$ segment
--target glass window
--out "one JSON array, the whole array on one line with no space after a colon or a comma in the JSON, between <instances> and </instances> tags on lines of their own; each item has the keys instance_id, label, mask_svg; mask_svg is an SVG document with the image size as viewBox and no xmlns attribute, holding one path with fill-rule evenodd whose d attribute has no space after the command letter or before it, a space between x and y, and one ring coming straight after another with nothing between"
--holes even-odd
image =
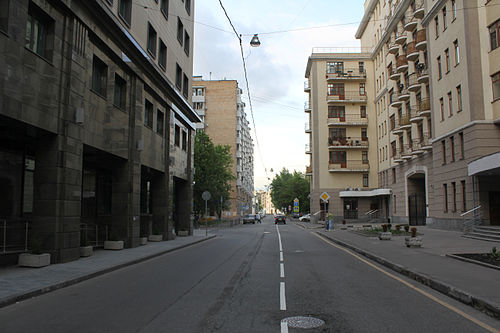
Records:
<instances>
[{"instance_id":1,"label":"glass window","mask_svg":"<svg viewBox=\"0 0 500 333\"><path fill-rule=\"evenodd\" d=\"M178 63L177 65L176 63L176 87L180 90L182 87L182 70Z\"/></svg>"},{"instance_id":2,"label":"glass window","mask_svg":"<svg viewBox=\"0 0 500 333\"><path fill-rule=\"evenodd\" d=\"M442 77L442 71L441 60L441 56L438 56L437 58L438 74L438 79L441 79Z\"/></svg>"},{"instance_id":3,"label":"glass window","mask_svg":"<svg viewBox=\"0 0 500 333\"><path fill-rule=\"evenodd\" d=\"M443 30L446 30L447 26L447 20L446 18L447 14L447 10L445 5L442 10L443 22Z\"/></svg>"},{"instance_id":4,"label":"glass window","mask_svg":"<svg viewBox=\"0 0 500 333\"><path fill-rule=\"evenodd\" d=\"M107 65L97 57L94 54L93 60L92 83L92 90L103 97L106 97L107 85Z\"/></svg>"},{"instance_id":5,"label":"glass window","mask_svg":"<svg viewBox=\"0 0 500 333\"><path fill-rule=\"evenodd\" d=\"M54 20L35 5L30 2L28 12L28 16L26 26L25 47L42 57L48 60L52 60L53 38Z\"/></svg>"},{"instance_id":6,"label":"glass window","mask_svg":"<svg viewBox=\"0 0 500 333\"><path fill-rule=\"evenodd\" d=\"M114 97L114 105L120 109L124 109L126 104L126 81L117 74L115 72L115 76Z\"/></svg>"},{"instance_id":7,"label":"glass window","mask_svg":"<svg viewBox=\"0 0 500 333\"><path fill-rule=\"evenodd\" d=\"M164 112L158 109L157 112L156 130L157 133L163 136L164 126Z\"/></svg>"},{"instance_id":8,"label":"glass window","mask_svg":"<svg viewBox=\"0 0 500 333\"><path fill-rule=\"evenodd\" d=\"M186 31L184 33L184 50L186 55L189 56L190 50L190 37Z\"/></svg>"},{"instance_id":9,"label":"glass window","mask_svg":"<svg viewBox=\"0 0 500 333\"><path fill-rule=\"evenodd\" d=\"M493 95L493 99L495 100L500 98L500 72L497 72L497 73L491 76L492 82Z\"/></svg>"},{"instance_id":10,"label":"glass window","mask_svg":"<svg viewBox=\"0 0 500 333\"><path fill-rule=\"evenodd\" d=\"M27 156L25 158L24 176L23 181L23 214L28 214L33 212L34 187L35 160L33 157Z\"/></svg>"},{"instance_id":11,"label":"glass window","mask_svg":"<svg viewBox=\"0 0 500 333\"><path fill-rule=\"evenodd\" d=\"M146 99L145 102L144 122L144 124L146 127L153 128L153 104Z\"/></svg>"},{"instance_id":12,"label":"glass window","mask_svg":"<svg viewBox=\"0 0 500 333\"><path fill-rule=\"evenodd\" d=\"M450 151L451 156L450 157L450 161L453 162L455 161L455 149L454 138L452 135L450 138L450 147L451 153Z\"/></svg>"},{"instance_id":13,"label":"glass window","mask_svg":"<svg viewBox=\"0 0 500 333\"><path fill-rule=\"evenodd\" d=\"M446 73L448 73L450 69L449 56L449 49L447 49L443 52L445 52L445 63Z\"/></svg>"},{"instance_id":14,"label":"glass window","mask_svg":"<svg viewBox=\"0 0 500 333\"><path fill-rule=\"evenodd\" d=\"M465 180L462 180L461 183L462 201L462 212L465 212L467 210L466 199L466 185Z\"/></svg>"},{"instance_id":15,"label":"glass window","mask_svg":"<svg viewBox=\"0 0 500 333\"><path fill-rule=\"evenodd\" d=\"M175 146L180 147L180 127L177 125L175 125L174 134L174 142Z\"/></svg>"},{"instance_id":16,"label":"glass window","mask_svg":"<svg viewBox=\"0 0 500 333\"><path fill-rule=\"evenodd\" d=\"M329 164L333 164L346 163L346 152L344 151L329 151Z\"/></svg>"},{"instance_id":17,"label":"glass window","mask_svg":"<svg viewBox=\"0 0 500 333\"><path fill-rule=\"evenodd\" d=\"M365 84L366 83L359 83L359 93L361 96L365 96L366 95Z\"/></svg>"},{"instance_id":18,"label":"glass window","mask_svg":"<svg viewBox=\"0 0 500 333\"><path fill-rule=\"evenodd\" d=\"M360 117L362 118L366 118L367 116L366 111L366 107L367 106L363 105L361 106L360 107Z\"/></svg>"},{"instance_id":19,"label":"glass window","mask_svg":"<svg viewBox=\"0 0 500 333\"><path fill-rule=\"evenodd\" d=\"M368 140L367 133L367 128L361 128L361 138L363 141L367 141Z\"/></svg>"},{"instance_id":20,"label":"glass window","mask_svg":"<svg viewBox=\"0 0 500 333\"><path fill-rule=\"evenodd\" d=\"M437 39L439 36L439 19L437 15L434 20L435 22L435 35Z\"/></svg>"},{"instance_id":21,"label":"glass window","mask_svg":"<svg viewBox=\"0 0 500 333\"><path fill-rule=\"evenodd\" d=\"M328 108L328 117L331 118L345 118L345 106L339 106L329 105Z\"/></svg>"},{"instance_id":22,"label":"glass window","mask_svg":"<svg viewBox=\"0 0 500 333\"><path fill-rule=\"evenodd\" d=\"M184 73L183 78L183 93L184 97L188 98L189 86L189 80L188 78Z\"/></svg>"},{"instance_id":23,"label":"glass window","mask_svg":"<svg viewBox=\"0 0 500 333\"><path fill-rule=\"evenodd\" d=\"M8 27L9 7L9 0L0 0L0 30L6 32L8 31Z\"/></svg>"},{"instance_id":24,"label":"glass window","mask_svg":"<svg viewBox=\"0 0 500 333\"><path fill-rule=\"evenodd\" d=\"M156 57L157 37L157 33L156 31L148 21L148 34L147 45L147 49L149 52L153 57L154 58Z\"/></svg>"},{"instance_id":25,"label":"glass window","mask_svg":"<svg viewBox=\"0 0 500 333\"><path fill-rule=\"evenodd\" d=\"M454 48L455 66L459 64L460 60L460 56L459 49L458 40L455 40L453 44L454 44Z\"/></svg>"},{"instance_id":26,"label":"glass window","mask_svg":"<svg viewBox=\"0 0 500 333\"><path fill-rule=\"evenodd\" d=\"M496 22L492 24L489 28L490 40L490 47L492 51L500 46L500 20L497 20Z\"/></svg>"},{"instance_id":27,"label":"glass window","mask_svg":"<svg viewBox=\"0 0 500 333\"><path fill-rule=\"evenodd\" d=\"M185 0L185 8L188 14L189 16L191 12L191 0Z\"/></svg>"},{"instance_id":28,"label":"glass window","mask_svg":"<svg viewBox=\"0 0 500 333\"><path fill-rule=\"evenodd\" d=\"M183 24L180 18L178 18L177 29L177 38L180 44L182 45L183 43L183 37L184 29Z\"/></svg>"},{"instance_id":29,"label":"glass window","mask_svg":"<svg viewBox=\"0 0 500 333\"><path fill-rule=\"evenodd\" d=\"M460 159L464 159L464 134L465 133L461 132L457 134L459 135L460 146Z\"/></svg>"},{"instance_id":30,"label":"glass window","mask_svg":"<svg viewBox=\"0 0 500 333\"><path fill-rule=\"evenodd\" d=\"M327 72L328 74L337 73L342 74L344 70L344 66L343 62L327 62Z\"/></svg>"},{"instance_id":31,"label":"glass window","mask_svg":"<svg viewBox=\"0 0 500 333\"><path fill-rule=\"evenodd\" d=\"M165 17L166 18L168 19L168 15L169 9L168 10L169 4L169 0L161 0L160 7L161 11Z\"/></svg>"},{"instance_id":32,"label":"glass window","mask_svg":"<svg viewBox=\"0 0 500 333\"><path fill-rule=\"evenodd\" d=\"M443 184L443 208L444 212L448 212L448 193L447 184Z\"/></svg>"},{"instance_id":33,"label":"glass window","mask_svg":"<svg viewBox=\"0 0 500 333\"><path fill-rule=\"evenodd\" d=\"M457 208L456 197L456 183L454 182L452 182L452 212L456 212Z\"/></svg>"},{"instance_id":34,"label":"glass window","mask_svg":"<svg viewBox=\"0 0 500 333\"><path fill-rule=\"evenodd\" d=\"M441 141L442 151L442 163L443 165L446 164L446 144L445 140L443 140Z\"/></svg>"},{"instance_id":35,"label":"glass window","mask_svg":"<svg viewBox=\"0 0 500 333\"><path fill-rule=\"evenodd\" d=\"M167 59L167 48L166 46L160 38L159 42L160 46L159 47L158 62L161 68L166 69Z\"/></svg>"},{"instance_id":36,"label":"glass window","mask_svg":"<svg viewBox=\"0 0 500 333\"><path fill-rule=\"evenodd\" d=\"M182 131L182 150L187 150L187 133L186 131Z\"/></svg>"},{"instance_id":37,"label":"glass window","mask_svg":"<svg viewBox=\"0 0 500 333\"><path fill-rule=\"evenodd\" d=\"M364 164L368 164L368 151L362 151L362 163Z\"/></svg>"},{"instance_id":38,"label":"glass window","mask_svg":"<svg viewBox=\"0 0 500 333\"><path fill-rule=\"evenodd\" d=\"M452 104L453 106L452 97L452 93L450 92L449 91L447 95L448 97L449 114L449 118L450 117L453 115Z\"/></svg>"},{"instance_id":39,"label":"glass window","mask_svg":"<svg viewBox=\"0 0 500 333\"><path fill-rule=\"evenodd\" d=\"M359 67L359 72L360 74L364 74L365 72L364 62L360 62L358 63Z\"/></svg>"},{"instance_id":40,"label":"glass window","mask_svg":"<svg viewBox=\"0 0 500 333\"><path fill-rule=\"evenodd\" d=\"M444 102L443 98L441 98L439 99L440 105L440 107L441 121L445 120L444 119Z\"/></svg>"},{"instance_id":41,"label":"glass window","mask_svg":"<svg viewBox=\"0 0 500 333\"><path fill-rule=\"evenodd\" d=\"M457 112L463 111L462 110L462 100L461 85L460 85L456 87L457 97Z\"/></svg>"},{"instance_id":42,"label":"glass window","mask_svg":"<svg viewBox=\"0 0 500 333\"><path fill-rule=\"evenodd\" d=\"M119 0L118 7L118 12L120 17L130 26L131 24L131 16L132 4L132 0Z\"/></svg>"},{"instance_id":43,"label":"glass window","mask_svg":"<svg viewBox=\"0 0 500 333\"><path fill-rule=\"evenodd\" d=\"M369 178L368 176L370 175L366 174L363 174L363 187L368 187L369 185Z\"/></svg>"},{"instance_id":44,"label":"glass window","mask_svg":"<svg viewBox=\"0 0 500 333\"><path fill-rule=\"evenodd\" d=\"M344 84L342 83L329 83L327 87L328 91L327 91L329 96L334 95L344 96Z\"/></svg>"},{"instance_id":45,"label":"glass window","mask_svg":"<svg viewBox=\"0 0 500 333\"><path fill-rule=\"evenodd\" d=\"M455 0L451 0L452 10L452 20L455 20L456 19L456 15L457 11L456 2Z\"/></svg>"}]
</instances>

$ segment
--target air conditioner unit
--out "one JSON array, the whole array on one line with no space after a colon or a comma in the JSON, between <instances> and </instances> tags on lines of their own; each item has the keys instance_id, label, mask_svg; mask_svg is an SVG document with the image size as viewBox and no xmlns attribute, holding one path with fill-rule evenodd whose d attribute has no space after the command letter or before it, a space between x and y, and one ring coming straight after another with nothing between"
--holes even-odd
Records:
<instances>
[{"instance_id":1,"label":"air conditioner unit","mask_svg":"<svg viewBox=\"0 0 500 333\"><path fill-rule=\"evenodd\" d=\"M79 124L83 124L84 122L84 109L80 107L75 110L75 123Z\"/></svg>"}]
</instances>

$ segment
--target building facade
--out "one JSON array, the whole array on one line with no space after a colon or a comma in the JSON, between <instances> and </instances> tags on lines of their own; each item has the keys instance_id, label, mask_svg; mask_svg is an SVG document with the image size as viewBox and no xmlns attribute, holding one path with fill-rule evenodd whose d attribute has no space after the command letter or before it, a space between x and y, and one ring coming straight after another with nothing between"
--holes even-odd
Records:
<instances>
[{"instance_id":1,"label":"building facade","mask_svg":"<svg viewBox=\"0 0 500 333\"><path fill-rule=\"evenodd\" d=\"M499 163L500 157L500 87L499 26L500 12L497 1L489 1L484 5L473 6L461 0L426 1L420 0L386 1L371 0L365 2L365 14L355 36L361 40L361 46L372 49L370 57L373 62L373 89L367 103L374 105L376 126L378 189L385 192L390 191L387 213L381 213L395 223L425 224L440 228L461 230L467 222L500 225L499 201L500 175Z\"/></svg>"},{"instance_id":2,"label":"building facade","mask_svg":"<svg viewBox=\"0 0 500 333\"><path fill-rule=\"evenodd\" d=\"M232 218L251 213L253 208L254 178L253 141L250 134L250 129L244 108L245 104L242 100L242 91L235 80L204 80L199 76L193 78L193 107L203 121L197 124L197 130L203 130L211 139L214 144L230 145L233 158L233 172L235 179L231 184L230 205L229 210L223 213L224 217Z\"/></svg>"},{"instance_id":3,"label":"building facade","mask_svg":"<svg viewBox=\"0 0 500 333\"><path fill-rule=\"evenodd\" d=\"M190 105L192 66L193 20L182 19L193 15L194 1L174 2L130 1L0 0L0 45L2 50L0 71L4 79L0 87L0 219L5 224L7 254L24 248L25 225L28 229L28 245L38 242L43 250L52 253L52 262L65 262L79 258L79 248L82 243L101 247L103 240L123 240L127 247L139 246L141 238L153 233L163 235L163 239L171 239L177 232L192 233L192 223L190 219L192 195L192 147L195 125L199 118Z\"/></svg>"}]
</instances>

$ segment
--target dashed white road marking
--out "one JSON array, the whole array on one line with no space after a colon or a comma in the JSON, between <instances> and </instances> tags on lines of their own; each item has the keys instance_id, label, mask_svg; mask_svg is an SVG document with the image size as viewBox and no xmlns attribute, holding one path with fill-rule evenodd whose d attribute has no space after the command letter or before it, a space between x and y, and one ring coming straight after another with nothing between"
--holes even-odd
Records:
<instances>
[{"instance_id":1,"label":"dashed white road marking","mask_svg":"<svg viewBox=\"0 0 500 333\"><path fill-rule=\"evenodd\" d=\"M286 310L286 305L285 288L285 282L280 282L280 310Z\"/></svg>"},{"instance_id":2,"label":"dashed white road marking","mask_svg":"<svg viewBox=\"0 0 500 333\"><path fill-rule=\"evenodd\" d=\"M280 255L280 262L283 262L284 260L283 256L283 252L281 250Z\"/></svg>"},{"instance_id":3,"label":"dashed white road marking","mask_svg":"<svg viewBox=\"0 0 500 333\"><path fill-rule=\"evenodd\" d=\"M285 277L284 270L284 265L282 262L280 265L280 277L283 278Z\"/></svg>"},{"instance_id":4,"label":"dashed white road marking","mask_svg":"<svg viewBox=\"0 0 500 333\"><path fill-rule=\"evenodd\" d=\"M281 333L288 333L288 323L285 321L281 321Z\"/></svg>"}]
</instances>

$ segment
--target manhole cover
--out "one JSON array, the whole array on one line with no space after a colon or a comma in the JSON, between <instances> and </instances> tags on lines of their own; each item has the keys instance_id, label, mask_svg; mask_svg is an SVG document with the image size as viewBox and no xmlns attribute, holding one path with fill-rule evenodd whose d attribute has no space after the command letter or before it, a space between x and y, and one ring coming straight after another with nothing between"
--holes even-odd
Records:
<instances>
[{"instance_id":1,"label":"manhole cover","mask_svg":"<svg viewBox=\"0 0 500 333\"><path fill-rule=\"evenodd\" d=\"M289 317L282 320L282 322L286 322L289 328L295 328L310 329L319 327L324 325L325 323L323 320L316 318L304 316L298 316L294 317Z\"/></svg>"}]
</instances>

